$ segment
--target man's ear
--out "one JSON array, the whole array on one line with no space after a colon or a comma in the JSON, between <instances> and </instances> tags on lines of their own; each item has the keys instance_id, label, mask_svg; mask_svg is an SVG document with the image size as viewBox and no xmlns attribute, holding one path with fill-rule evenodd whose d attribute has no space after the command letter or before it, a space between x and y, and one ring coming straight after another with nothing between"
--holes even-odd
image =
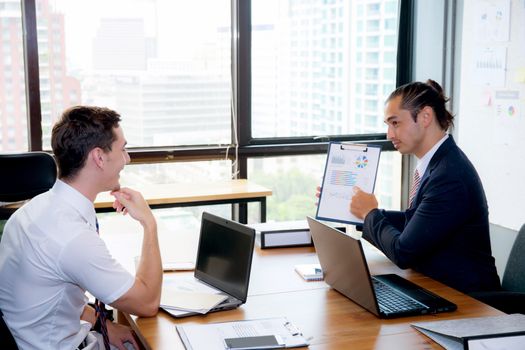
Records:
<instances>
[{"instance_id":1,"label":"man's ear","mask_svg":"<svg viewBox=\"0 0 525 350\"><path fill-rule=\"evenodd\" d=\"M428 127L432 123L435 118L435 115L433 109L429 106L425 106L420 112L418 116L418 118L421 118L421 122L422 122L424 127Z\"/></svg>"},{"instance_id":2,"label":"man's ear","mask_svg":"<svg viewBox=\"0 0 525 350\"><path fill-rule=\"evenodd\" d=\"M89 157L94 164L99 168L102 168L104 165L104 152L101 148L97 147L93 149L92 149L89 154Z\"/></svg>"}]
</instances>

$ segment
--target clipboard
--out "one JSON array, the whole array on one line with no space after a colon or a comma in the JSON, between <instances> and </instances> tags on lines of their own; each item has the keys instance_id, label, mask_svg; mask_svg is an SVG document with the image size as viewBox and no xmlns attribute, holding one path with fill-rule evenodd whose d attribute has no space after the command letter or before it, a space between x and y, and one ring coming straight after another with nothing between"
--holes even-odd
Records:
<instances>
[{"instance_id":1,"label":"clipboard","mask_svg":"<svg viewBox=\"0 0 525 350\"><path fill-rule=\"evenodd\" d=\"M358 185L364 192L373 193L375 186L381 150L380 145L374 145L358 144L339 142L331 142L329 146L319 201L317 208L316 219L359 225L363 224L363 220L356 217L349 211L349 205L353 196L353 187Z\"/></svg>"}]
</instances>

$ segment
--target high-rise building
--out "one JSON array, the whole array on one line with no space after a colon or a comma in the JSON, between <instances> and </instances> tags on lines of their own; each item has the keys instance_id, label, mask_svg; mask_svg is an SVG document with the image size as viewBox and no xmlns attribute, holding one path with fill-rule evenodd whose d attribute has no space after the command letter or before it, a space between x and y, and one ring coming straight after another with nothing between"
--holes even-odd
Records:
<instances>
[{"instance_id":1,"label":"high-rise building","mask_svg":"<svg viewBox=\"0 0 525 350\"><path fill-rule=\"evenodd\" d=\"M15 150L21 151L27 149L27 117L23 44L20 0L0 0L0 24L1 28L0 43L0 150L10 151ZM81 102L80 81L66 74L66 66L64 36L64 20L63 15L53 11L48 0L39 0L37 4L38 21L37 34L39 50L40 91L42 118L42 127L44 135L44 144L49 145L50 130L54 121L66 107Z\"/></svg>"}]
</instances>

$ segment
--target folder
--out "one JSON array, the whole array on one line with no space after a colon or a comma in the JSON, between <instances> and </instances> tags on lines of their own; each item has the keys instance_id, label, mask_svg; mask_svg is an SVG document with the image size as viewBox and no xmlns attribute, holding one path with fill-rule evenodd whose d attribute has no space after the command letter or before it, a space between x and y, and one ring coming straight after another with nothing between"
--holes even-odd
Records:
<instances>
[{"instance_id":1,"label":"folder","mask_svg":"<svg viewBox=\"0 0 525 350\"><path fill-rule=\"evenodd\" d=\"M314 246L306 219L293 221L271 222L251 224L249 226L256 230L257 236L257 242L262 249L270 248L291 247L295 247ZM336 228L344 232L345 232L345 225L338 224Z\"/></svg>"},{"instance_id":2,"label":"folder","mask_svg":"<svg viewBox=\"0 0 525 350\"><path fill-rule=\"evenodd\" d=\"M522 349L525 342L525 315L521 314L513 314L500 316L469 318L463 319L416 323L412 324L413 327L447 349L462 349L466 350L485 349Z\"/></svg>"}]
</instances>

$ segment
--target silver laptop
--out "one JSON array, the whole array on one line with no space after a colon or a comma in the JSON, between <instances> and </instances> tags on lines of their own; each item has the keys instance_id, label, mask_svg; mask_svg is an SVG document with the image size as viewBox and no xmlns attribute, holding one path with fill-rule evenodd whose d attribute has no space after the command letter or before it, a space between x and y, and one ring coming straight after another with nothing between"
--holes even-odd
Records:
<instances>
[{"instance_id":1,"label":"silver laptop","mask_svg":"<svg viewBox=\"0 0 525 350\"><path fill-rule=\"evenodd\" d=\"M236 308L245 303L247 298L255 238L255 230L239 223L204 212L202 218L199 242L194 276L199 283L203 283L229 297L208 312L227 310ZM176 317L184 317L199 314L194 312L173 311L168 312Z\"/></svg>"},{"instance_id":2,"label":"silver laptop","mask_svg":"<svg viewBox=\"0 0 525 350\"><path fill-rule=\"evenodd\" d=\"M391 274L371 276L368 267L360 240L354 238L311 217L307 217L310 230L326 283L339 292L375 315L382 318L391 318L457 310L457 306L445 299L395 274Z\"/></svg>"}]
</instances>

